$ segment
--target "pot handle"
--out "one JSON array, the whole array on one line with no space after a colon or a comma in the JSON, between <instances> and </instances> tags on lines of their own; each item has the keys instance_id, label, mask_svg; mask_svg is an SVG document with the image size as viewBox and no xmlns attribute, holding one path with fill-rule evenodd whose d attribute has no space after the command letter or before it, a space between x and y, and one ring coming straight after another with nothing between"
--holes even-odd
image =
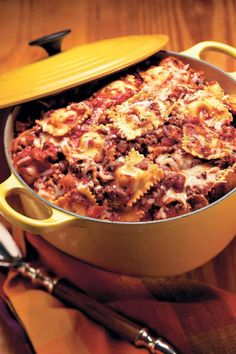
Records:
<instances>
[{"instance_id":1,"label":"pot handle","mask_svg":"<svg viewBox=\"0 0 236 354\"><path fill-rule=\"evenodd\" d=\"M212 41L203 41L182 52L182 54L187 55L200 59L200 56L203 51L207 49L213 49L213 50L221 52L230 56L236 59L236 48L235 48L231 46L220 42ZM229 73L235 80L236 78L236 72L231 72Z\"/></svg>"},{"instance_id":2,"label":"pot handle","mask_svg":"<svg viewBox=\"0 0 236 354\"><path fill-rule=\"evenodd\" d=\"M72 225L76 221L82 222L79 218L60 211L56 209L45 204L45 205L49 212L50 216L44 219L35 219L24 215L17 211L7 202L6 198L11 195L18 191L22 191L25 193L29 193L22 185L15 175L12 173L10 177L2 183L0 185L0 211L6 220L7 220L14 225L24 230L34 233L40 234L57 231L57 230L67 226ZM30 194L30 197L36 199L33 194ZM40 203L44 204L42 201L37 201Z\"/></svg>"}]
</instances>

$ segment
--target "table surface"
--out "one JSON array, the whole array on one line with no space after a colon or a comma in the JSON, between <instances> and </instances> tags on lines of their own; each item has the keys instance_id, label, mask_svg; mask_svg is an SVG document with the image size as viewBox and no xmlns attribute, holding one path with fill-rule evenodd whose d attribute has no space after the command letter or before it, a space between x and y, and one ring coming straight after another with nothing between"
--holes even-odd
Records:
<instances>
[{"instance_id":1,"label":"table surface","mask_svg":"<svg viewBox=\"0 0 236 354\"><path fill-rule=\"evenodd\" d=\"M47 34L68 28L73 32L64 40L63 49L65 50L77 45L102 39L125 35L140 34L165 33L169 36L170 40L166 48L176 51L184 50L196 43L205 40L214 40L223 42L236 47L236 0L213 0L209 1L199 0L118 0L82 0L58 1L36 0L12 0L6 1L0 0L0 21L1 25L0 46L0 73L45 57L43 49L28 46L29 41ZM236 292L236 238L227 246L227 248L211 261L199 268L183 276L204 281L231 291ZM203 58L219 66L228 71L236 71L236 61L223 54L208 52L203 54Z\"/></svg>"}]
</instances>

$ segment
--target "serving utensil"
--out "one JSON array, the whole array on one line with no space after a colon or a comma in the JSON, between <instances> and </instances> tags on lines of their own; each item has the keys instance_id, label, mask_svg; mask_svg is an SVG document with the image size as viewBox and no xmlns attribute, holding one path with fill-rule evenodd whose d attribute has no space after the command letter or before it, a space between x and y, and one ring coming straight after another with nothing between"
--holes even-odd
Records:
<instances>
[{"instance_id":1,"label":"serving utensil","mask_svg":"<svg viewBox=\"0 0 236 354\"><path fill-rule=\"evenodd\" d=\"M82 290L74 287L71 283L64 279L60 279L55 277L51 277L42 270L25 261L19 248L6 228L0 223L0 266L5 267L12 268L25 277L30 279L34 285L41 287L65 303L79 309L97 322L120 336L124 339L132 343L137 347L143 347L149 350L150 353L156 353L177 354L176 349L166 340L160 337L155 338L150 335L147 328L143 328L127 318L82 292Z\"/></svg>"}]
</instances>

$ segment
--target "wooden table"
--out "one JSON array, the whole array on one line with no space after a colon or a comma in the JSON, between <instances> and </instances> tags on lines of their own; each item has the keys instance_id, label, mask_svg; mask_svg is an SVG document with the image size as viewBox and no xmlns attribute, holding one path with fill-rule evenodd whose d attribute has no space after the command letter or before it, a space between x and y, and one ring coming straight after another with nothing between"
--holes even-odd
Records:
<instances>
[{"instance_id":1,"label":"wooden table","mask_svg":"<svg viewBox=\"0 0 236 354\"><path fill-rule=\"evenodd\" d=\"M221 41L236 47L236 0L216 0L208 1L198 0L194 1L188 0L89 0L52 1L48 0L12 0L6 1L0 0L0 21L1 25L0 48L0 73L12 68L24 65L46 56L41 48L30 48L27 43L32 39L67 28L72 28L72 32L63 43L64 50L80 44L106 38L125 35L137 34L164 33L169 35L170 39L167 49L178 51L186 49L199 41L208 40ZM198 269L185 275L189 278L199 279L231 291L236 292L236 238L226 249L214 259ZM206 53L203 58L227 70L236 72L236 61L222 54Z\"/></svg>"}]
</instances>

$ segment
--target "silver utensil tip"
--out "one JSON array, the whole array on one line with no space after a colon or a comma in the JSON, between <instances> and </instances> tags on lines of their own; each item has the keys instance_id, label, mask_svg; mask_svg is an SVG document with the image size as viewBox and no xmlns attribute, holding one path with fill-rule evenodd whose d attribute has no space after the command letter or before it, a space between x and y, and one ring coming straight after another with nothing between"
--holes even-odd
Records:
<instances>
[{"instance_id":1,"label":"silver utensil tip","mask_svg":"<svg viewBox=\"0 0 236 354\"><path fill-rule=\"evenodd\" d=\"M140 347L144 347L149 350L150 353L157 354L161 352L167 354L178 354L176 350L174 349L172 345L162 338L155 339L148 333L147 329L143 328L139 333L135 341L135 346Z\"/></svg>"}]
</instances>

